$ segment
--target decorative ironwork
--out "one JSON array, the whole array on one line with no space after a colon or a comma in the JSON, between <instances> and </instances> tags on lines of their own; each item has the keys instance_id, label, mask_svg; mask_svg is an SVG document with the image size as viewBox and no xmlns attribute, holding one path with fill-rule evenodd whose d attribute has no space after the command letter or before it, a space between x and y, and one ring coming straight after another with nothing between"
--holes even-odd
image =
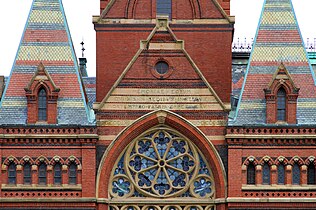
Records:
<instances>
[{"instance_id":1,"label":"decorative ironwork","mask_svg":"<svg viewBox=\"0 0 316 210\"><path fill-rule=\"evenodd\" d=\"M250 53L253 47L254 41L254 40L252 37L251 39L243 38L245 39L237 38L233 41L232 48L232 52L243 52ZM316 52L316 38L310 39L311 38L307 38L305 44L305 48L307 52Z\"/></svg>"},{"instance_id":2,"label":"decorative ironwork","mask_svg":"<svg viewBox=\"0 0 316 210\"><path fill-rule=\"evenodd\" d=\"M134 197L150 197L163 198L180 196L181 197L209 198L214 195L214 183L211 171L201 153L192 142L179 134L175 131L168 128L161 127L152 129L133 141L125 150L113 169L110 190L111 197L121 198Z\"/></svg>"}]
</instances>

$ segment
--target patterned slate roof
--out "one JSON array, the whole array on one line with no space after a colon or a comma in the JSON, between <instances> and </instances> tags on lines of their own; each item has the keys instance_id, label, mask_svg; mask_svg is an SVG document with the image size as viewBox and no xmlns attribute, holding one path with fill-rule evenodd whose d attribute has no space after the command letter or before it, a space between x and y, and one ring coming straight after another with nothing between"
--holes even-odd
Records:
<instances>
[{"instance_id":1,"label":"patterned slate roof","mask_svg":"<svg viewBox=\"0 0 316 210\"><path fill-rule=\"evenodd\" d=\"M93 104L95 101L96 103L96 78L94 77L83 77L83 81L85 89L88 99L88 104L91 109Z\"/></svg>"},{"instance_id":2,"label":"patterned slate roof","mask_svg":"<svg viewBox=\"0 0 316 210\"><path fill-rule=\"evenodd\" d=\"M230 121L231 125L266 125L266 104L264 90L272 79L274 73L275 73L282 62L292 77L296 86L300 88L297 106L297 124L316 124L316 93L314 72L309 62L302 39L291 0L265 0L253 48L251 54L237 109L234 119Z\"/></svg>"},{"instance_id":3,"label":"patterned slate roof","mask_svg":"<svg viewBox=\"0 0 316 210\"><path fill-rule=\"evenodd\" d=\"M25 124L27 120L27 101L24 88L26 87L36 71L41 61L54 82L60 89L57 105L58 109L57 124L89 124L90 112L85 100L84 92L84 88L79 75L77 60L75 55L71 38L61 0L33 0L32 6L26 24L9 79L7 82L3 99L2 97L0 112L0 124Z\"/></svg>"}]
</instances>

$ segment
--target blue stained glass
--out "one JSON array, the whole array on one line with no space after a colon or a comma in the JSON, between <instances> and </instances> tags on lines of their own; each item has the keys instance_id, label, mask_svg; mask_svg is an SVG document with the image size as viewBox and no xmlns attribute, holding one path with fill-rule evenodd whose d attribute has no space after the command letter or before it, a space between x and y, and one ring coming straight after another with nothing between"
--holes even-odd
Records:
<instances>
[{"instance_id":1,"label":"blue stained glass","mask_svg":"<svg viewBox=\"0 0 316 210\"><path fill-rule=\"evenodd\" d=\"M190 168L190 167L194 166L194 162L193 160L189 160L191 159L187 156L184 156L183 158L182 167L184 171L188 171Z\"/></svg>"},{"instance_id":2,"label":"blue stained glass","mask_svg":"<svg viewBox=\"0 0 316 210\"><path fill-rule=\"evenodd\" d=\"M211 180L211 173L206 163L200 154L192 151L196 151L193 144L185 138L182 138L172 132L168 129L164 130L159 128L156 130L144 135L131 143L131 146L126 149L119 162L118 162L114 171L114 178L120 174L124 175L123 182L118 180L112 183L112 189L113 193L110 193L115 197L120 197L125 196L127 192L134 197L144 197L144 194L160 198L173 196L190 197L196 196L200 197L211 196L213 192ZM129 192L131 183L136 183L133 187L134 192ZM196 175L204 175L201 177L197 178ZM125 176L127 180L133 180L126 183Z\"/></svg>"},{"instance_id":3,"label":"blue stained glass","mask_svg":"<svg viewBox=\"0 0 316 210\"><path fill-rule=\"evenodd\" d=\"M292 170L292 184L295 185L299 185L300 183L300 168L298 164L296 163L295 163Z\"/></svg>"},{"instance_id":4,"label":"blue stained glass","mask_svg":"<svg viewBox=\"0 0 316 210\"><path fill-rule=\"evenodd\" d=\"M184 187L186 183L185 180L185 175L183 174L179 174L181 175L178 175L172 183L172 184L174 187L178 187L179 186Z\"/></svg>"},{"instance_id":5,"label":"blue stained glass","mask_svg":"<svg viewBox=\"0 0 316 210\"><path fill-rule=\"evenodd\" d=\"M200 178L200 179L194 182L194 191L195 193L200 195L202 197L207 196L205 195L211 193L212 189L211 191L211 185L212 185L210 181L208 181L204 178Z\"/></svg>"},{"instance_id":6,"label":"blue stained glass","mask_svg":"<svg viewBox=\"0 0 316 210\"><path fill-rule=\"evenodd\" d=\"M170 159L178 156L179 154L179 152L173 147L171 147L167 156L167 159Z\"/></svg>"},{"instance_id":7,"label":"blue stained glass","mask_svg":"<svg viewBox=\"0 0 316 210\"><path fill-rule=\"evenodd\" d=\"M135 156L134 160L131 160L130 162L130 166L134 166L133 167L136 171L140 171L141 169L141 157L139 156Z\"/></svg>"},{"instance_id":8,"label":"blue stained glass","mask_svg":"<svg viewBox=\"0 0 316 210\"><path fill-rule=\"evenodd\" d=\"M264 184L269 185L270 183L270 165L269 167L268 163L265 163L263 167L263 171L262 184Z\"/></svg>"},{"instance_id":9,"label":"blue stained glass","mask_svg":"<svg viewBox=\"0 0 316 210\"><path fill-rule=\"evenodd\" d=\"M156 146L158 150L160 157L162 158L166 151L167 147L167 143L171 142L170 141L170 138L165 136L165 133L163 132L159 132L159 133L158 137L155 137L154 141L157 145Z\"/></svg>"},{"instance_id":10,"label":"blue stained glass","mask_svg":"<svg viewBox=\"0 0 316 210\"><path fill-rule=\"evenodd\" d=\"M121 174L125 174L124 165L124 156L123 156L118 163L116 168L114 172L114 175Z\"/></svg>"},{"instance_id":11,"label":"blue stained glass","mask_svg":"<svg viewBox=\"0 0 316 210\"><path fill-rule=\"evenodd\" d=\"M157 169L155 168L150 170L149 170L144 173L147 178L151 181L153 181L156 175L157 171Z\"/></svg>"},{"instance_id":12,"label":"blue stained glass","mask_svg":"<svg viewBox=\"0 0 316 210\"><path fill-rule=\"evenodd\" d=\"M169 168L168 167L167 172L169 177L171 181L174 181L179 174L180 173L176 171Z\"/></svg>"},{"instance_id":13,"label":"blue stained glass","mask_svg":"<svg viewBox=\"0 0 316 210\"><path fill-rule=\"evenodd\" d=\"M138 176L139 180L138 185L141 186L150 186L152 182L150 181L148 177L143 174L139 174Z\"/></svg>"},{"instance_id":14,"label":"blue stained glass","mask_svg":"<svg viewBox=\"0 0 316 210\"><path fill-rule=\"evenodd\" d=\"M149 150L145 152L145 155L148 157L155 159L157 159L157 158L154 148L150 147L152 148L147 149Z\"/></svg>"},{"instance_id":15,"label":"blue stained glass","mask_svg":"<svg viewBox=\"0 0 316 210\"><path fill-rule=\"evenodd\" d=\"M283 185L285 184L285 169L284 165L279 165L278 168L278 184Z\"/></svg>"},{"instance_id":16,"label":"blue stained glass","mask_svg":"<svg viewBox=\"0 0 316 210\"><path fill-rule=\"evenodd\" d=\"M151 145L151 143L152 142L148 141L143 142L145 141L139 141L138 144L140 147L138 150L138 152L142 154L147 151L148 151Z\"/></svg>"},{"instance_id":17,"label":"blue stained glass","mask_svg":"<svg viewBox=\"0 0 316 210\"><path fill-rule=\"evenodd\" d=\"M173 141L173 142L172 144L176 151L181 153L182 154L187 151L186 150L184 147L186 144L183 140L181 141L177 142L179 141Z\"/></svg>"},{"instance_id":18,"label":"blue stained glass","mask_svg":"<svg viewBox=\"0 0 316 210\"><path fill-rule=\"evenodd\" d=\"M113 181L113 186L112 191L113 193L117 193L119 197L120 196L121 197L130 192L130 183L128 181L124 181L124 179L123 178L119 178L117 181Z\"/></svg>"},{"instance_id":19,"label":"blue stained glass","mask_svg":"<svg viewBox=\"0 0 316 210\"><path fill-rule=\"evenodd\" d=\"M208 169L206 164L200 155L199 154L200 164L199 174L203 174L210 175L210 173Z\"/></svg>"}]
</instances>

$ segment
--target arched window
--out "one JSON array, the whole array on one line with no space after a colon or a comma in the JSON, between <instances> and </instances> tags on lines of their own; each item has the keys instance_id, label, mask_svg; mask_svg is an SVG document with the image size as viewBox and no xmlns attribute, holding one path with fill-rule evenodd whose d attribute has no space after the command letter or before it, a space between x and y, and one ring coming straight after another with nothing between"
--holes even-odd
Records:
<instances>
[{"instance_id":1,"label":"arched window","mask_svg":"<svg viewBox=\"0 0 316 210\"><path fill-rule=\"evenodd\" d=\"M27 164L24 164L23 172L24 178L24 183L25 185L29 185L32 184L31 170L31 166L30 163L25 163Z\"/></svg>"},{"instance_id":2,"label":"arched window","mask_svg":"<svg viewBox=\"0 0 316 210\"><path fill-rule=\"evenodd\" d=\"M254 185L255 183L255 167L253 163L251 163L248 165L247 172L247 184L250 185Z\"/></svg>"},{"instance_id":3,"label":"arched window","mask_svg":"<svg viewBox=\"0 0 316 210\"><path fill-rule=\"evenodd\" d=\"M112 171L112 177L110 182L111 186L110 194L112 198L136 198L142 196L154 198L164 198L176 196L184 198L204 198L208 199L214 197L215 187L213 176L208 164L203 155L195 145L191 141L172 129L166 128L155 128L148 131L139 137L133 140L118 159Z\"/></svg>"},{"instance_id":4,"label":"arched window","mask_svg":"<svg viewBox=\"0 0 316 210\"><path fill-rule=\"evenodd\" d=\"M172 1L170 0L157 0L157 15L168 15L169 17L170 20L172 16L171 10L172 12Z\"/></svg>"},{"instance_id":5,"label":"arched window","mask_svg":"<svg viewBox=\"0 0 316 210\"><path fill-rule=\"evenodd\" d=\"M300 168L298 164L296 163L295 163L292 170L292 184L295 185L299 185L300 183Z\"/></svg>"},{"instance_id":6,"label":"arched window","mask_svg":"<svg viewBox=\"0 0 316 210\"><path fill-rule=\"evenodd\" d=\"M316 184L315 179L315 166L312 162L310 165L309 163L308 170L308 181L307 181L309 185L314 185Z\"/></svg>"},{"instance_id":7,"label":"arched window","mask_svg":"<svg viewBox=\"0 0 316 210\"><path fill-rule=\"evenodd\" d=\"M47 96L46 92L44 88L42 88L39 90L38 99L38 121L47 121Z\"/></svg>"},{"instance_id":8,"label":"arched window","mask_svg":"<svg viewBox=\"0 0 316 210\"><path fill-rule=\"evenodd\" d=\"M278 184L280 185L284 185L285 183L285 166L281 164L278 166Z\"/></svg>"},{"instance_id":9,"label":"arched window","mask_svg":"<svg viewBox=\"0 0 316 210\"><path fill-rule=\"evenodd\" d=\"M14 163L10 163L10 165L8 167L8 184L14 184L12 185L16 184L16 165Z\"/></svg>"},{"instance_id":10,"label":"arched window","mask_svg":"<svg viewBox=\"0 0 316 210\"><path fill-rule=\"evenodd\" d=\"M61 185L62 183L62 168L61 164L57 163L54 167L54 184L57 185Z\"/></svg>"},{"instance_id":11,"label":"arched window","mask_svg":"<svg viewBox=\"0 0 316 210\"><path fill-rule=\"evenodd\" d=\"M266 185L270 185L270 167L268 163L265 163L263 166L263 171L262 184Z\"/></svg>"},{"instance_id":12,"label":"arched window","mask_svg":"<svg viewBox=\"0 0 316 210\"><path fill-rule=\"evenodd\" d=\"M76 185L77 183L77 168L76 164L72 162L69 167L69 184L72 185Z\"/></svg>"},{"instance_id":13,"label":"arched window","mask_svg":"<svg viewBox=\"0 0 316 210\"><path fill-rule=\"evenodd\" d=\"M41 163L39 167L38 176L38 184L41 185L46 185L47 181L47 172L46 170L47 168L45 163Z\"/></svg>"},{"instance_id":14,"label":"arched window","mask_svg":"<svg viewBox=\"0 0 316 210\"><path fill-rule=\"evenodd\" d=\"M277 95L277 120L280 121L286 121L286 91L282 87L278 90Z\"/></svg>"}]
</instances>

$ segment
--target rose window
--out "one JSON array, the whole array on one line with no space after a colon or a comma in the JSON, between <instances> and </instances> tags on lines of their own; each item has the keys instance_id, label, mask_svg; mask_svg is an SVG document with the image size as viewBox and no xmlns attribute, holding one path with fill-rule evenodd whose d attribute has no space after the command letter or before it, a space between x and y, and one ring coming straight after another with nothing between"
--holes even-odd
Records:
<instances>
[{"instance_id":1,"label":"rose window","mask_svg":"<svg viewBox=\"0 0 316 210\"><path fill-rule=\"evenodd\" d=\"M171 129L165 128L157 128L151 130L132 141L119 159L112 174L111 188L110 191L112 197L170 197L174 196L208 198L214 195L214 185L210 170L198 149L190 141Z\"/></svg>"}]
</instances>

